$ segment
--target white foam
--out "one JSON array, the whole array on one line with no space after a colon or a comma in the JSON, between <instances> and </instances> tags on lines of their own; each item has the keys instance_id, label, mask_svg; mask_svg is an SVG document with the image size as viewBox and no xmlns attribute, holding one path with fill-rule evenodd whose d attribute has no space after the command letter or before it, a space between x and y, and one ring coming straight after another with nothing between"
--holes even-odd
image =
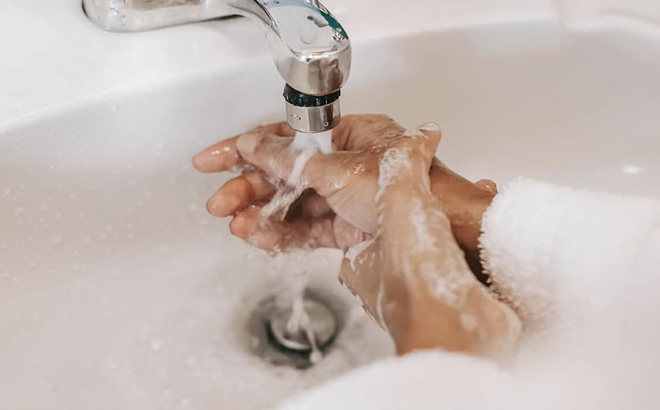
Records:
<instances>
[{"instance_id":1,"label":"white foam","mask_svg":"<svg viewBox=\"0 0 660 410\"><path fill-rule=\"evenodd\" d=\"M379 164L379 176L378 183L379 189L376 196L377 201L380 199L386 189L391 185L393 178L397 176L403 169L409 169L411 166L410 155L409 151L398 148L389 148L383 155Z\"/></svg>"},{"instance_id":2,"label":"white foam","mask_svg":"<svg viewBox=\"0 0 660 410\"><path fill-rule=\"evenodd\" d=\"M422 199L416 198L413 201L413 205L409 217L409 221L415 232L415 251L430 251L437 249L436 236L429 231L430 225L421 200Z\"/></svg>"},{"instance_id":3,"label":"white foam","mask_svg":"<svg viewBox=\"0 0 660 410\"><path fill-rule=\"evenodd\" d=\"M351 247L345 254L345 258L348 259L351 267L354 271L356 268L356 262L358 257L370 246L374 243L374 239L370 239L359 243Z\"/></svg>"}]
</instances>

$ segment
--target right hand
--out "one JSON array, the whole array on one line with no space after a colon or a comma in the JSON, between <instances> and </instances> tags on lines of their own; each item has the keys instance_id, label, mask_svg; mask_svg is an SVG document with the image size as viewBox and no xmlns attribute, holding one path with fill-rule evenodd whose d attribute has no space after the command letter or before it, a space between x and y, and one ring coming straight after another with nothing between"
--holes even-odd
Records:
<instances>
[{"instance_id":1,"label":"right hand","mask_svg":"<svg viewBox=\"0 0 660 410\"><path fill-rule=\"evenodd\" d=\"M376 200L378 226L375 238L351 249L343 263L341 278L354 294L360 298L366 311L390 333L400 354L422 349L440 349L496 358L510 355L516 346L521 330L520 320L509 307L492 296L471 272L453 236L449 221L437 198L431 193L428 172L439 138L439 133L422 133L398 139L380 158L379 193Z\"/></svg>"}]
</instances>

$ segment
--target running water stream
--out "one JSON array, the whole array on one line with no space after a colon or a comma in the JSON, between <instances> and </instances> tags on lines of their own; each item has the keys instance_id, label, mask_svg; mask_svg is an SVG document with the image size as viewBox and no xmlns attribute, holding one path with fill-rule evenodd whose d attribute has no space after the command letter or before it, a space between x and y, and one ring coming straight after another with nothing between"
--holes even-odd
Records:
<instances>
[{"instance_id":1,"label":"running water stream","mask_svg":"<svg viewBox=\"0 0 660 410\"><path fill-rule=\"evenodd\" d=\"M286 182L277 192L272 199L262 210L260 215L261 223L267 225L272 218L283 220L292 204L299 198L307 188L301 179L305 167L311 158L318 153L328 154L334 151L332 143L332 130L313 134L298 132L295 137L291 147L297 154L292 171ZM302 330L308 339L311 349L309 360L313 363L317 363L323 358L313 330L313 325L304 307L304 296L307 280L307 271L293 279L292 290L292 313L287 325L287 329L290 334L296 334ZM301 252L294 252L291 257L299 260ZM281 251L276 248L276 252Z\"/></svg>"}]
</instances>

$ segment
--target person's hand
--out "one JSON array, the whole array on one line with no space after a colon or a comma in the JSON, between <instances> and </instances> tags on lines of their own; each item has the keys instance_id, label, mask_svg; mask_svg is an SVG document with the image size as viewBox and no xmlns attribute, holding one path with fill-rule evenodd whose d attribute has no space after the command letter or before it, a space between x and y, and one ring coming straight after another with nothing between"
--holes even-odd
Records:
<instances>
[{"instance_id":1,"label":"person's hand","mask_svg":"<svg viewBox=\"0 0 660 410\"><path fill-rule=\"evenodd\" d=\"M497 358L510 354L516 346L521 330L520 320L510 308L494 298L472 274L452 234L449 221L438 200L431 192L428 173L440 135L436 132L426 132L400 138L379 157L379 190L376 198L377 230L373 239L357 245L349 251L342 267L341 279L361 300L366 311L390 333L400 354L421 349L441 349Z\"/></svg>"},{"instance_id":2,"label":"person's hand","mask_svg":"<svg viewBox=\"0 0 660 410\"><path fill-rule=\"evenodd\" d=\"M314 156L306 165L300 182L315 191L306 192L283 221L271 220L267 225L260 223L260 212L263 205L272 199L277 187L281 187L289 177L299 152L292 145L295 132L284 123L269 125L219 143L203 151L192 161L200 172L215 172L247 167L240 176L229 181L208 200L207 207L211 214L222 217L234 215L230 228L232 233L266 250L308 247L333 247L345 249L369 237L375 228L374 198L376 193L377 158L374 154L386 148L388 140L399 136L405 131L390 119L382 116L344 117L341 124L333 130L333 143L338 153Z\"/></svg>"},{"instance_id":3,"label":"person's hand","mask_svg":"<svg viewBox=\"0 0 660 410\"><path fill-rule=\"evenodd\" d=\"M376 115L343 116L341 123L333 131L333 143L339 152L326 156L318 156L308 164L303 174L304 182L311 188L315 188L316 194L307 193L286 221L274 223L266 230L261 229L257 219L260 207L272 198L276 186L288 178L296 153L290 146L295 132L284 123L268 125L213 145L196 156L193 163L200 172L222 172L244 168L247 163L257 167L246 168L241 175L229 181L208 200L207 207L210 213L219 217L234 216L230 228L234 234L268 250L301 245L346 248L368 237L375 229L375 195L377 187L377 158L405 133L405 129L386 116ZM480 233L481 217L494 195L494 185L487 182L476 185L453 173L437 160L431 169L431 189L441 200L441 204L450 219L455 236L478 271L478 248L477 239ZM238 141L243 149L239 155Z\"/></svg>"}]
</instances>

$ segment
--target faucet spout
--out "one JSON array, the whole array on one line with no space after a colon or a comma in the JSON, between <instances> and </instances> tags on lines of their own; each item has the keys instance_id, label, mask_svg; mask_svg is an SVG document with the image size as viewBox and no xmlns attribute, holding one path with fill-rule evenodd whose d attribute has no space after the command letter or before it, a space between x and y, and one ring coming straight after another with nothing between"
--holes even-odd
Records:
<instances>
[{"instance_id":1,"label":"faucet spout","mask_svg":"<svg viewBox=\"0 0 660 410\"><path fill-rule=\"evenodd\" d=\"M343 27L325 7L317 0L226 0L227 4L236 10L236 13L250 17L260 22L266 30L266 36L271 46L277 68L286 83L295 90L311 96L325 96L339 91L344 85L349 76L351 61L351 50L349 38Z\"/></svg>"},{"instance_id":2,"label":"faucet spout","mask_svg":"<svg viewBox=\"0 0 660 410\"><path fill-rule=\"evenodd\" d=\"M349 75L351 64L351 45L347 34L343 27L325 7L317 0L225 0L226 4L236 10L237 13L257 20L264 28L273 53L275 63L279 72L286 83L284 94L286 105L288 123L295 130L309 133L322 132L333 128L339 123L340 117L339 97L341 88L345 85Z\"/></svg>"},{"instance_id":3,"label":"faucet spout","mask_svg":"<svg viewBox=\"0 0 660 410\"><path fill-rule=\"evenodd\" d=\"M351 43L344 28L319 0L98 0L82 0L87 16L101 27L110 31L139 31L229 16L238 14L249 17L259 22L265 30L277 69L286 83L284 92L288 123L297 131L314 133L329 130L339 123L340 116L339 103L340 91L347 81L351 66Z\"/></svg>"}]
</instances>

